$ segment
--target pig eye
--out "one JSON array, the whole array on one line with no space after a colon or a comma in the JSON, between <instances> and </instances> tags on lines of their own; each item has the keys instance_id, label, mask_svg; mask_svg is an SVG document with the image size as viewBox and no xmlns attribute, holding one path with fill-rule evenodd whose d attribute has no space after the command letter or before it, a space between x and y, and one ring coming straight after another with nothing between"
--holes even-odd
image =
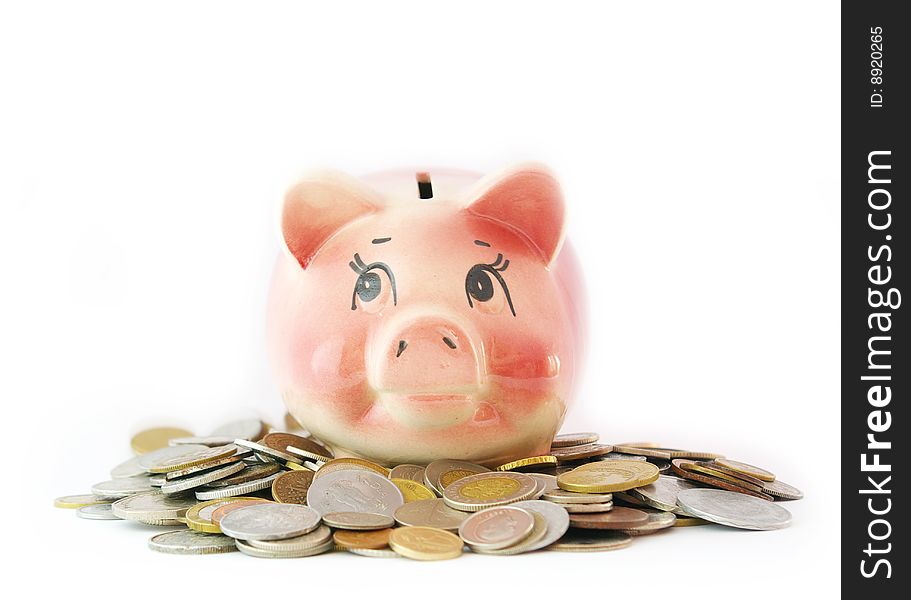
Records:
<instances>
[{"instance_id":1,"label":"pig eye","mask_svg":"<svg viewBox=\"0 0 911 600\"><path fill-rule=\"evenodd\" d=\"M364 263L359 254L355 253L354 260L348 264L358 275L352 296L351 309L357 310L358 300L365 305L380 297L383 291L382 278L376 271L384 271L388 277L394 306L397 302L397 294L394 275L389 266L382 262Z\"/></svg>"},{"instance_id":2,"label":"pig eye","mask_svg":"<svg viewBox=\"0 0 911 600\"><path fill-rule=\"evenodd\" d=\"M485 263L477 264L470 268L465 278L465 289L468 300L469 306L474 307L474 300L484 304L494 298L496 292L493 278L498 282L514 317L516 315L507 285L501 273L509 267L509 259L504 260L502 254L498 254L496 260L492 263Z\"/></svg>"}]
</instances>

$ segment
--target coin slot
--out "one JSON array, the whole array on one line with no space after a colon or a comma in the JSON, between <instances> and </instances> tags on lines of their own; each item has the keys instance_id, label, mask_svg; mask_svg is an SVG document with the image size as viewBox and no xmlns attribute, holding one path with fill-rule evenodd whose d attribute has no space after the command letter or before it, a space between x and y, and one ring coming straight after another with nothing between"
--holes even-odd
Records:
<instances>
[{"instance_id":1,"label":"coin slot","mask_svg":"<svg viewBox=\"0 0 911 600\"><path fill-rule=\"evenodd\" d=\"M422 199L431 199L433 195L432 185L429 173L425 172L419 172L415 174L418 186L419 196Z\"/></svg>"}]
</instances>

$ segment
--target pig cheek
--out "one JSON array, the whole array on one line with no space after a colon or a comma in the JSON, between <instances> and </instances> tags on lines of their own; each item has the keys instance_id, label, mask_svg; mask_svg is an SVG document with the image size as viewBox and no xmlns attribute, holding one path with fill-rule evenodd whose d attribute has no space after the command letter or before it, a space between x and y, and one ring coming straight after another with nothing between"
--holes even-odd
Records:
<instances>
[{"instance_id":1,"label":"pig cheek","mask_svg":"<svg viewBox=\"0 0 911 600\"><path fill-rule=\"evenodd\" d=\"M534 339L520 333L514 333L510 335L499 335L490 343L487 355L489 377L499 390L497 394L503 402L501 409L507 412L523 412L534 409L541 403L553 398L562 368L559 349L553 341Z\"/></svg>"}]
</instances>

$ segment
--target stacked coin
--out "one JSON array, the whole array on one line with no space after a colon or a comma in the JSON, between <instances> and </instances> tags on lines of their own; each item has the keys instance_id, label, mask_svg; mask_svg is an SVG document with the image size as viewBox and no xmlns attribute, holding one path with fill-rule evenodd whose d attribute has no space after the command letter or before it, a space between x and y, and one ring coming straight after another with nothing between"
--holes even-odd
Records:
<instances>
[{"instance_id":1,"label":"stacked coin","mask_svg":"<svg viewBox=\"0 0 911 600\"><path fill-rule=\"evenodd\" d=\"M256 558L298 558L338 550L369 557L405 557L417 560L440 560L461 557L466 546L472 553L511 555L543 549L565 551L605 551L627 546L634 537L678 527L713 523L741 529L777 529L790 524L790 513L772 500L800 499L801 491L777 480L772 472L710 452L684 450L650 442L600 443L597 433L558 434L549 454L519 458L490 467L460 460L441 459L427 464L382 465L364 458L335 457L330 449L304 431L274 432L256 418L227 424L202 437L180 428L159 428L134 435L132 446L138 455L112 468L111 479L93 485L89 494L57 498L55 506L76 509L79 517L94 520L133 520L148 524L180 527L149 539L148 547L164 553L207 554L238 550Z\"/></svg>"}]
</instances>

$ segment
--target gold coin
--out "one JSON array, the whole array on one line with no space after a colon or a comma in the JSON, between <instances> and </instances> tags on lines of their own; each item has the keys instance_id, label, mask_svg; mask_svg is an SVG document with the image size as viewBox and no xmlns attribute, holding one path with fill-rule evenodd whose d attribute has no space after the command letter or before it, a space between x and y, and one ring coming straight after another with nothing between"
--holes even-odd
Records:
<instances>
[{"instance_id":1,"label":"gold coin","mask_svg":"<svg viewBox=\"0 0 911 600\"><path fill-rule=\"evenodd\" d=\"M351 457L344 457L329 460L318 469L315 476L316 478L334 471L348 469L369 470L388 478L390 470L369 460Z\"/></svg>"},{"instance_id":2,"label":"gold coin","mask_svg":"<svg viewBox=\"0 0 911 600\"><path fill-rule=\"evenodd\" d=\"M762 481L771 482L775 480L775 475L767 470L745 463L724 458L719 458L714 461L723 466L736 471L753 477Z\"/></svg>"},{"instance_id":3,"label":"gold coin","mask_svg":"<svg viewBox=\"0 0 911 600\"><path fill-rule=\"evenodd\" d=\"M391 549L400 555L415 560L443 560L461 557L463 550L463 542L459 537L445 530L426 527L401 527L393 530L390 535L388 543Z\"/></svg>"},{"instance_id":4,"label":"gold coin","mask_svg":"<svg viewBox=\"0 0 911 600\"><path fill-rule=\"evenodd\" d=\"M215 510L223 506L234 502L246 500L253 500L257 501L261 500L260 498L248 497L232 497L230 498L219 499L202 502L188 509L184 518L188 527L194 530L207 533L221 533L219 526L212 522L212 516Z\"/></svg>"},{"instance_id":5,"label":"gold coin","mask_svg":"<svg viewBox=\"0 0 911 600\"><path fill-rule=\"evenodd\" d=\"M555 456L549 455L530 457L520 459L503 464L495 468L496 471L508 471L525 467L543 464L556 464L557 460Z\"/></svg>"},{"instance_id":6,"label":"gold coin","mask_svg":"<svg viewBox=\"0 0 911 600\"><path fill-rule=\"evenodd\" d=\"M613 445L614 452L648 457L653 458L658 458L666 460L670 460L671 456L669 452L639 446Z\"/></svg>"},{"instance_id":7,"label":"gold coin","mask_svg":"<svg viewBox=\"0 0 911 600\"><path fill-rule=\"evenodd\" d=\"M723 480L755 492L762 492L762 485L758 485L748 481L713 468L709 465L696 462L683 462L680 466L685 470L700 473Z\"/></svg>"},{"instance_id":8,"label":"gold coin","mask_svg":"<svg viewBox=\"0 0 911 600\"><path fill-rule=\"evenodd\" d=\"M476 471L474 471L463 469L455 469L442 473L439 479L440 483L440 488L444 489L453 482L468 476L476 474Z\"/></svg>"},{"instance_id":9,"label":"gold coin","mask_svg":"<svg viewBox=\"0 0 911 600\"><path fill-rule=\"evenodd\" d=\"M593 443L598 441L599 435L593 432L584 432L580 433L558 434L552 441L551 447L554 448L580 445Z\"/></svg>"},{"instance_id":10,"label":"gold coin","mask_svg":"<svg viewBox=\"0 0 911 600\"><path fill-rule=\"evenodd\" d=\"M537 480L525 474L513 472L486 472L458 479L443 490L443 499L446 504L456 509L471 512L494 506L527 499L531 497L537 489Z\"/></svg>"},{"instance_id":11,"label":"gold coin","mask_svg":"<svg viewBox=\"0 0 911 600\"><path fill-rule=\"evenodd\" d=\"M390 481L396 485L402 493L406 503L421 500L437 498L435 493L424 485L415 481L401 478L391 478Z\"/></svg>"},{"instance_id":12,"label":"gold coin","mask_svg":"<svg viewBox=\"0 0 911 600\"><path fill-rule=\"evenodd\" d=\"M58 508L76 509L84 506L109 503L111 500L100 499L92 494L84 494L80 495L72 495L59 497L54 500L54 506Z\"/></svg>"},{"instance_id":13,"label":"gold coin","mask_svg":"<svg viewBox=\"0 0 911 600\"><path fill-rule=\"evenodd\" d=\"M287 462L284 466L292 470L305 470L310 471L312 470L300 464L293 462Z\"/></svg>"},{"instance_id":14,"label":"gold coin","mask_svg":"<svg viewBox=\"0 0 911 600\"><path fill-rule=\"evenodd\" d=\"M618 492L646 485L657 480L659 475L659 468L649 462L626 460L609 460L584 466L562 474L558 476L557 481L560 488L565 490L586 493ZM596 464L597 468L586 468Z\"/></svg>"},{"instance_id":15,"label":"gold coin","mask_svg":"<svg viewBox=\"0 0 911 600\"><path fill-rule=\"evenodd\" d=\"M676 516L676 520L672 526L673 527L680 527L697 526L706 525L710 524L710 522L697 517L693 517L677 514Z\"/></svg>"},{"instance_id":16,"label":"gold coin","mask_svg":"<svg viewBox=\"0 0 911 600\"><path fill-rule=\"evenodd\" d=\"M186 453L157 461L148 470L152 473L165 473L180 470L210 462L235 454L239 448L233 444L228 445L191 451Z\"/></svg>"},{"instance_id":17,"label":"gold coin","mask_svg":"<svg viewBox=\"0 0 911 600\"><path fill-rule=\"evenodd\" d=\"M193 433L182 428L168 427L161 427L142 431L133 436L130 443L133 450L136 454L144 454L162 448L167 447L170 439L193 436Z\"/></svg>"},{"instance_id":18,"label":"gold coin","mask_svg":"<svg viewBox=\"0 0 911 600\"><path fill-rule=\"evenodd\" d=\"M343 549L379 549L388 547L390 535L394 529L391 528L368 531L339 530L334 532L333 537L335 544Z\"/></svg>"}]
</instances>

